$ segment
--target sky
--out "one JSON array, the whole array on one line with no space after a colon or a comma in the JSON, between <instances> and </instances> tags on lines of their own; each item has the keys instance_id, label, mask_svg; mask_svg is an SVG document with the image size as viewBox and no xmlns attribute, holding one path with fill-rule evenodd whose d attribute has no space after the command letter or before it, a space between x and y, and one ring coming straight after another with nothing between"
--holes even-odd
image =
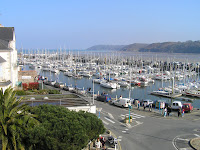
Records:
<instances>
[{"instance_id":1,"label":"sky","mask_svg":"<svg viewBox=\"0 0 200 150\"><path fill-rule=\"evenodd\" d=\"M200 40L200 0L118 0L31 0L1 0L0 5L0 24L6 27L15 27L16 39L16 44L18 49L22 48L27 49L55 49L59 48L70 49L85 49L95 45L126 45L136 43L151 43L173 41L179 41L183 42L189 40Z\"/></svg>"}]
</instances>

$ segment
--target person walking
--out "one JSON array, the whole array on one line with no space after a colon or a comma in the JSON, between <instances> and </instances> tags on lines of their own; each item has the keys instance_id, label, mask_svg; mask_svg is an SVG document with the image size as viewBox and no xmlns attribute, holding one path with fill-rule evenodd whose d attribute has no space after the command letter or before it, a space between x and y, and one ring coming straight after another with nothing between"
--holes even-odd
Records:
<instances>
[{"instance_id":1,"label":"person walking","mask_svg":"<svg viewBox=\"0 0 200 150\"><path fill-rule=\"evenodd\" d=\"M137 106L138 104L138 110L140 110L140 103L139 100Z\"/></svg>"},{"instance_id":2,"label":"person walking","mask_svg":"<svg viewBox=\"0 0 200 150\"><path fill-rule=\"evenodd\" d=\"M106 148L105 144L106 142L105 138L103 136L101 141L103 150L107 149Z\"/></svg>"},{"instance_id":3,"label":"person walking","mask_svg":"<svg viewBox=\"0 0 200 150\"><path fill-rule=\"evenodd\" d=\"M151 113L152 109L152 104L149 104L149 110Z\"/></svg>"},{"instance_id":4,"label":"person walking","mask_svg":"<svg viewBox=\"0 0 200 150\"><path fill-rule=\"evenodd\" d=\"M101 144L100 140L98 139L100 138L98 138L95 144L96 148L96 150L100 150Z\"/></svg>"},{"instance_id":5,"label":"person walking","mask_svg":"<svg viewBox=\"0 0 200 150\"><path fill-rule=\"evenodd\" d=\"M143 105L145 111L145 109L147 104L146 103L145 101Z\"/></svg>"},{"instance_id":6,"label":"person walking","mask_svg":"<svg viewBox=\"0 0 200 150\"><path fill-rule=\"evenodd\" d=\"M181 112L181 108L179 108L178 111L178 117L179 117Z\"/></svg>"},{"instance_id":7,"label":"person walking","mask_svg":"<svg viewBox=\"0 0 200 150\"><path fill-rule=\"evenodd\" d=\"M165 106L164 113L164 117L166 117L167 113L167 108Z\"/></svg>"},{"instance_id":8,"label":"person walking","mask_svg":"<svg viewBox=\"0 0 200 150\"><path fill-rule=\"evenodd\" d=\"M171 109L169 105L167 108L167 116L169 116L171 112Z\"/></svg>"},{"instance_id":9,"label":"person walking","mask_svg":"<svg viewBox=\"0 0 200 150\"><path fill-rule=\"evenodd\" d=\"M182 117L184 117L184 113L185 111L183 107L182 112Z\"/></svg>"}]
</instances>

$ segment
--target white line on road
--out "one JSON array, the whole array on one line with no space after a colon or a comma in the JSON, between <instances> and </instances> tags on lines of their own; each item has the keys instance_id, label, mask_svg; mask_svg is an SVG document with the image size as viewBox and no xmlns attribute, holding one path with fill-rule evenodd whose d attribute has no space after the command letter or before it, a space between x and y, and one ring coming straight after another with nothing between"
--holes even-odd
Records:
<instances>
[{"instance_id":1,"label":"white line on road","mask_svg":"<svg viewBox=\"0 0 200 150\"><path fill-rule=\"evenodd\" d=\"M108 114L111 119L114 119L113 115L110 113L108 113Z\"/></svg>"},{"instance_id":2,"label":"white line on road","mask_svg":"<svg viewBox=\"0 0 200 150\"><path fill-rule=\"evenodd\" d=\"M132 113L130 113L134 116L136 116L145 118L145 116L140 115Z\"/></svg>"},{"instance_id":3,"label":"white line on road","mask_svg":"<svg viewBox=\"0 0 200 150\"><path fill-rule=\"evenodd\" d=\"M124 133L126 133L126 131L121 131Z\"/></svg>"},{"instance_id":4,"label":"white line on road","mask_svg":"<svg viewBox=\"0 0 200 150\"><path fill-rule=\"evenodd\" d=\"M126 131L130 129L125 129Z\"/></svg>"},{"instance_id":5,"label":"white line on road","mask_svg":"<svg viewBox=\"0 0 200 150\"><path fill-rule=\"evenodd\" d=\"M194 134L195 136L200 137L200 135L196 134Z\"/></svg>"},{"instance_id":6,"label":"white line on road","mask_svg":"<svg viewBox=\"0 0 200 150\"><path fill-rule=\"evenodd\" d=\"M140 116L135 116L131 115L132 117L137 118L143 118ZM125 116L130 116L128 114Z\"/></svg>"},{"instance_id":7,"label":"white line on road","mask_svg":"<svg viewBox=\"0 0 200 150\"><path fill-rule=\"evenodd\" d=\"M104 118L114 124L115 122L106 117L104 117Z\"/></svg>"},{"instance_id":8,"label":"white line on road","mask_svg":"<svg viewBox=\"0 0 200 150\"><path fill-rule=\"evenodd\" d=\"M103 120L102 121L103 123L107 125L109 125L109 123Z\"/></svg>"},{"instance_id":9,"label":"white line on road","mask_svg":"<svg viewBox=\"0 0 200 150\"><path fill-rule=\"evenodd\" d=\"M191 140L187 139L177 138L177 140L189 141Z\"/></svg>"}]
</instances>

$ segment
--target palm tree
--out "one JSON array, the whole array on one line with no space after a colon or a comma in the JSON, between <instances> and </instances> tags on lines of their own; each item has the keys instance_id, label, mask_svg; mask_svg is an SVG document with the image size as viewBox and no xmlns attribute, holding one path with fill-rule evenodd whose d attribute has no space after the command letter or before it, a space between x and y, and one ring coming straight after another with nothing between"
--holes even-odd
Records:
<instances>
[{"instance_id":1,"label":"palm tree","mask_svg":"<svg viewBox=\"0 0 200 150\"><path fill-rule=\"evenodd\" d=\"M6 149L10 150L13 149L15 150L20 149L24 150L24 145L22 141L22 137L28 127L33 126L37 123L37 120L36 120L34 115L29 113L27 110L27 105L25 104L21 104L22 98L18 99L15 96L16 92L10 87L3 92L3 89L0 90L0 138L2 141L2 150L6 150Z\"/></svg>"}]
</instances>

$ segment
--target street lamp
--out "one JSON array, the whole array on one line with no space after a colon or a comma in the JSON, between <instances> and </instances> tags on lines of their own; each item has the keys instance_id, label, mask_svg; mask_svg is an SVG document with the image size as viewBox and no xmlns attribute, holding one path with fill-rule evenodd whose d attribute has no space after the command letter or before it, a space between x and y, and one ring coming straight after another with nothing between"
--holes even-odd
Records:
<instances>
[{"instance_id":1,"label":"street lamp","mask_svg":"<svg viewBox=\"0 0 200 150\"><path fill-rule=\"evenodd\" d=\"M129 107L129 124L130 122L130 109L132 109L132 106L131 105L127 106Z\"/></svg>"},{"instance_id":2,"label":"street lamp","mask_svg":"<svg viewBox=\"0 0 200 150\"><path fill-rule=\"evenodd\" d=\"M103 108L98 108L99 114L99 119L100 117L100 113L102 109Z\"/></svg>"}]
</instances>

